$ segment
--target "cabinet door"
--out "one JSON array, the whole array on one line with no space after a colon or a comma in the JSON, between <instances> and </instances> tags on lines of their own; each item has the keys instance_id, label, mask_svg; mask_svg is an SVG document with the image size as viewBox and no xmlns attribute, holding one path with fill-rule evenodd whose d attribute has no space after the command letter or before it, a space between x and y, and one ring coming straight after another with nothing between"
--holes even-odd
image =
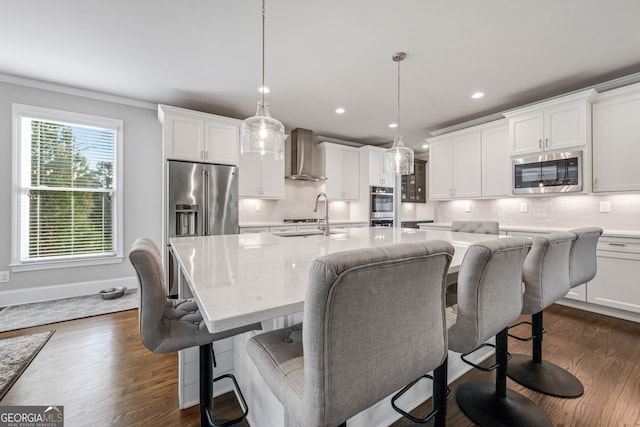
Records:
<instances>
[{"instance_id":1,"label":"cabinet door","mask_svg":"<svg viewBox=\"0 0 640 427\"><path fill-rule=\"evenodd\" d=\"M372 149L368 149L368 154L369 180L369 186L385 186L382 167L383 167L383 152Z\"/></svg>"},{"instance_id":2,"label":"cabinet door","mask_svg":"<svg viewBox=\"0 0 640 427\"><path fill-rule=\"evenodd\" d=\"M573 104L560 106L549 108L544 111L544 135L543 146L545 150L553 150L573 147L586 145L587 141L586 104L582 103L579 105Z\"/></svg>"},{"instance_id":3,"label":"cabinet door","mask_svg":"<svg viewBox=\"0 0 640 427\"><path fill-rule=\"evenodd\" d=\"M543 127L544 123L542 112L534 112L511 117L509 120L509 136L511 147L511 155L515 155L538 152L542 150Z\"/></svg>"},{"instance_id":4,"label":"cabinet door","mask_svg":"<svg viewBox=\"0 0 640 427\"><path fill-rule=\"evenodd\" d=\"M448 199L452 198L452 164L453 150L451 141L433 143L430 148L429 187L429 197L434 200L443 199Z\"/></svg>"},{"instance_id":5,"label":"cabinet door","mask_svg":"<svg viewBox=\"0 0 640 427\"><path fill-rule=\"evenodd\" d=\"M453 138L453 162L452 166L453 172L453 189L455 198L462 198L477 197L481 196L481 141L479 131L469 134Z\"/></svg>"},{"instance_id":6,"label":"cabinet door","mask_svg":"<svg viewBox=\"0 0 640 427\"><path fill-rule=\"evenodd\" d=\"M421 203L426 203L426 162L420 161L415 161L414 165L415 187L415 194L416 196L415 201Z\"/></svg>"},{"instance_id":7,"label":"cabinet door","mask_svg":"<svg viewBox=\"0 0 640 427\"><path fill-rule=\"evenodd\" d=\"M239 165L239 196L242 197L252 197L250 198L263 197L260 193L260 188L261 160L249 159L241 155Z\"/></svg>"},{"instance_id":8,"label":"cabinet door","mask_svg":"<svg viewBox=\"0 0 640 427\"><path fill-rule=\"evenodd\" d=\"M512 192L512 184L513 180L512 176L509 143L508 127L505 123L505 126L483 130L481 134L482 160L482 196L509 196Z\"/></svg>"},{"instance_id":9,"label":"cabinet door","mask_svg":"<svg viewBox=\"0 0 640 427\"><path fill-rule=\"evenodd\" d=\"M620 254L614 257L607 255L598 255L597 260L597 273L594 279L588 283L587 296L587 301L592 303L640 313L640 259L628 259L633 257L633 255L625 254Z\"/></svg>"},{"instance_id":10,"label":"cabinet door","mask_svg":"<svg viewBox=\"0 0 640 427\"><path fill-rule=\"evenodd\" d=\"M280 199L284 198L285 193L284 189L285 185L284 176L284 160L263 160L261 163L261 177L262 197L267 198Z\"/></svg>"},{"instance_id":11,"label":"cabinet door","mask_svg":"<svg viewBox=\"0 0 640 427\"><path fill-rule=\"evenodd\" d=\"M640 168L638 164L640 157L640 92L631 96L613 99L593 106L593 192L618 191L635 191L640 190Z\"/></svg>"},{"instance_id":12,"label":"cabinet door","mask_svg":"<svg viewBox=\"0 0 640 427\"><path fill-rule=\"evenodd\" d=\"M239 126L237 125L205 121L205 161L212 163L234 165L238 165L239 157Z\"/></svg>"},{"instance_id":13,"label":"cabinet door","mask_svg":"<svg viewBox=\"0 0 640 427\"><path fill-rule=\"evenodd\" d=\"M357 151L345 150L344 149L342 159L342 165L343 171L342 175L343 187L343 199L348 200L359 200L359 154Z\"/></svg>"},{"instance_id":14,"label":"cabinet door","mask_svg":"<svg viewBox=\"0 0 640 427\"><path fill-rule=\"evenodd\" d=\"M343 159L342 150L327 147L322 150L324 169L324 175L327 179L325 185L325 192L330 200L343 200Z\"/></svg>"},{"instance_id":15,"label":"cabinet door","mask_svg":"<svg viewBox=\"0 0 640 427\"><path fill-rule=\"evenodd\" d=\"M198 161L204 161L204 121L202 120L179 116L165 115L163 130L164 134L165 157L168 159Z\"/></svg>"},{"instance_id":16,"label":"cabinet door","mask_svg":"<svg viewBox=\"0 0 640 427\"><path fill-rule=\"evenodd\" d=\"M369 165L369 185L373 186L394 187L394 174L391 172L386 172L384 169L384 151L386 150L370 148L367 152L369 157L368 167Z\"/></svg>"}]
</instances>

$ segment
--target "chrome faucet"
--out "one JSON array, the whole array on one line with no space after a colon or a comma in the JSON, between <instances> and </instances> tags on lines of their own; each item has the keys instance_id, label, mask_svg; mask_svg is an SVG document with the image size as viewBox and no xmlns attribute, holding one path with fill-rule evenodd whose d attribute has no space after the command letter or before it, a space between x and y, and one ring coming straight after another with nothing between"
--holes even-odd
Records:
<instances>
[{"instance_id":1,"label":"chrome faucet","mask_svg":"<svg viewBox=\"0 0 640 427\"><path fill-rule=\"evenodd\" d=\"M324 197L325 201L325 212L324 219L318 222L318 228L323 231L325 236L330 236L329 213L329 201L326 194L323 191L317 194L313 208L313 212L317 212L318 201L320 197Z\"/></svg>"}]
</instances>

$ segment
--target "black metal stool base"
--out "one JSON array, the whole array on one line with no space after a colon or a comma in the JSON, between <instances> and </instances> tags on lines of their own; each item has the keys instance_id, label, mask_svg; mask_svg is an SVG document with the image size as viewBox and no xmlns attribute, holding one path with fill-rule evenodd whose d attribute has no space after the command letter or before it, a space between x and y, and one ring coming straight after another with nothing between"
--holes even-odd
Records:
<instances>
[{"instance_id":1,"label":"black metal stool base","mask_svg":"<svg viewBox=\"0 0 640 427\"><path fill-rule=\"evenodd\" d=\"M556 397L567 398L576 398L582 396L584 392L584 388L582 384L574 375L562 368L549 362L544 362L536 363L530 356L514 354L508 365L507 376L516 382L531 390Z\"/></svg>"},{"instance_id":2,"label":"black metal stool base","mask_svg":"<svg viewBox=\"0 0 640 427\"><path fill-rule=\"evenodd\" d=\"M495 392L495 384L479 381L472 381L461 384L456 393L456 399L463 412L475 423L482 427L497 427L501 426L510 427L518 426L525 427L537 427L552 426L552 422L542 409L533 402L515 391L507 389L507 397L499 397Z\"/></svg>"}]
</instances>

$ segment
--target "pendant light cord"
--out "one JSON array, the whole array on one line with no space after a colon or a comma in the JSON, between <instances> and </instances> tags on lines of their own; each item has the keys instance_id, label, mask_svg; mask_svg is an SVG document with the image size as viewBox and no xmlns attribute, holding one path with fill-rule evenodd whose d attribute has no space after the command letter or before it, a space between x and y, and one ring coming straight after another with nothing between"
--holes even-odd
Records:
<instances>
[{"instance_id":1,"label":"pendant light cord","mask_svg":"<svg viewBox=\"0 0 640 427\"><path fill-rule=\"evenodd\" d=\"M399 140L400 132L400 61L398 61L397 64L398 83L397 92L397 137Z\"/></svg>"},{"instance_id":2,"label":"pendant light cord","mask_svg":"<svg viewBox=\"0 0 640 427\"><path fill-rule=\"evenodd\" d=\"M261 90L262 96L262 105L264 108L265 102L264 100L266 88L265 85L265 0L262 0L262 86Z\"/></svg>"}]
</instances>

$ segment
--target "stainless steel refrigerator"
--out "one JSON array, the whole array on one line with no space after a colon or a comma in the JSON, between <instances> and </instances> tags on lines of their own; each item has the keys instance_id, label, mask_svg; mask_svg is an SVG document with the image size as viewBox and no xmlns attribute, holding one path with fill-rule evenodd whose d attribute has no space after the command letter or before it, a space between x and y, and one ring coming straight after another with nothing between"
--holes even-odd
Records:
<instances>
[{"instance_id":1,"label":"stainless steel refrigerator","mask_svg":"<svg viewBox=\"0 0 640 427\"><path fill-rule=\"evenodd\" d=\"M221 165L176 161L167 161L167 186L168 190L166 212L167 223L166 238L166 272L168 291L168 295L177 295L178 271L169 243L170 237L238 234L238 168L234 166Z\"/></svg>"}]
</instances>

